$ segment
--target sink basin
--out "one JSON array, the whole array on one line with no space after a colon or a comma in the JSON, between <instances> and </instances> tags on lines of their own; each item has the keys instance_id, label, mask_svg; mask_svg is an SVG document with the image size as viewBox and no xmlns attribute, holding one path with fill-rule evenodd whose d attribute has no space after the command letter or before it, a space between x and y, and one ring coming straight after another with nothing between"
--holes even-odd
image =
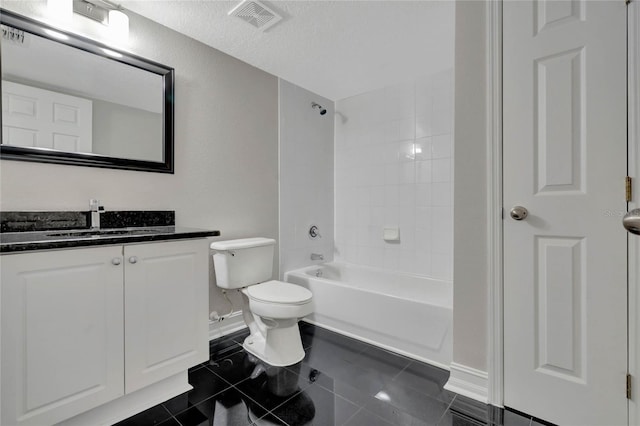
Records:
<instances>
[{"instance_id":1,"label":"sink basin","mask_svg":"<svg viewBox=\"0 0 640 426\"><path fill-rule=\"evenodd\" d=\"M53 232L45 234L48 237L68 237L72 238L89 237L93 237L123 235L132 235L155 234L161 233L161 231L153 229L107 229L103 230L83 230L71 231Z\"/></svg>"}]
</instances>

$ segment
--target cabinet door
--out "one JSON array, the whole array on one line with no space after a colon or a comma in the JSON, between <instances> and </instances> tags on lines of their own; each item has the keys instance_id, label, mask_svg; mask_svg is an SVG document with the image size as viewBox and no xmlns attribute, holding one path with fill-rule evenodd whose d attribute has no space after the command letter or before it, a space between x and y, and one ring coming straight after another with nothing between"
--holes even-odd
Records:
<instances>
[{"instance_id":1,"label":"cabinet door","mask_svg":"<svg viewBox=\"0 0 640 426\"><path fill-rule=\"evenodd\" d=\"M125 388L128 393L185 370L208 359L208 245L205 239L133 245L125 247Z\"/></svg>"},{"instance_id":2,"label":"cabinet door","mask_svg":"<svg viewBox=\"0 0 640 426\"><path fill-rule=\"evenodd\" d=\"M1 282L1 425L51 425L123 395L123 278L122 247L118 246L4 255L0 256Z\"/></svg>"}]
</instances>

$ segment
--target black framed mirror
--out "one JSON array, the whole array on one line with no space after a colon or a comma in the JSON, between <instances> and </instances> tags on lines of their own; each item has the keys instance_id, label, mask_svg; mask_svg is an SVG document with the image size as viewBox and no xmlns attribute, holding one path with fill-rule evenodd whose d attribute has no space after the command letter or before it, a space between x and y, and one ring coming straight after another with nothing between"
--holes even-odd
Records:
<instances>
[{"instance_id":1,"label":"black framed mirror","mask_svg":"<svg viewBox=\"0 0 640 426\"><path fill-rule=\"evenodd\" d=\"M0 8L0 22L2 26L2 139L0 143L0 159L7 160L29 161L167 173L174 173L174 69L80 36L51 27L41 22L5 10Z\"/></svg>"}]
</instances>

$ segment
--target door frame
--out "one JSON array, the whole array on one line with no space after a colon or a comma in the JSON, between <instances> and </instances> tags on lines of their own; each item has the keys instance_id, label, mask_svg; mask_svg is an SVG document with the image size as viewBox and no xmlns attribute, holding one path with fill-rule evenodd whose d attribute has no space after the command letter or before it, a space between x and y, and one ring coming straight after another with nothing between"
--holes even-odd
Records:
<instances>
[{"instance_id":1,"label":"door frame","mask_svg":"<svg viewBox=\"0 0 640 426\"><path fill-rule=\"evenodd\" d=\"M503 158L502 135L503 123L502 62L503 58L502 45L502 12L503 0L493 1L489 0L485 2L486 44L487 59L486 68L486 130L487 152L487 241L488 257L487 280L489 284L488 295L488 343L487 347L488 381L488 404L503 408L504 394L504 342L503 217ZM628 173L634 180L633 202L629 203L629 209L640 207L640 43L636 42L640 37L640 0L631 0L627 6L628 80ZM629 402L629 425L640 425L640 238L629 238L628 265L629 269L628 288L628 370L632 377L632 386L635 390Z\"/></svg>"},{"instance_id":2,"label":"door frame","mask_svg":"<svg viewBox=\"0 0 640 426\"><path fill-rule=\"evenodd\" d=\"M634 189L632 195L632 200L629 204L629 209L640 208L640 41L640 1L634 0L628 6L628 139L628 175L634 179ZM628 330L629 347L628 368L629 373L632 377L632 397L629 401L629 425L635 425L640 424L640 391L640 383L639 379L640 373L640 256L640 237L629 236L628 252L629 260L628 319L629 323Z\"/></svg>"},{"instance_id":3,"label":"door frame","mask_svg":"<svg viewBox=\"0 0 640 426\"><path fill-rule=\"evenodd\" d=\"M503 314L504 310L503 257L503 162L502 136L503 122L502 111L503 107L502 88L502 37L502 0L496 1L486 0L486 50L488 56L486 74L486 104L487 178L488 213L487 232L488 257L487 280L489 284L488 295L488 352L487 356L488 374L488 404L503 408L504 392L504 341Z\"/></svg>"}]
</instances>

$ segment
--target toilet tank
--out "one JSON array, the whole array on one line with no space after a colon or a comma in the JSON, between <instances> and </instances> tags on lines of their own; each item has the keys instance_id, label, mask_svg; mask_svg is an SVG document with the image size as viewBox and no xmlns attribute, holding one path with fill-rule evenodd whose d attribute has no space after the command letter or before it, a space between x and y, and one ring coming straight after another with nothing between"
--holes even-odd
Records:
<instances>
[{"instance_id":1,"label":"toilet tank","mask_svg":"<svg viewBox=\"0 0 640 426\"><path fill-rule=\"evenodd\" d=\"M266 238L247 238L210 243L210 247L214 250L213 257L217 287L228 289L235 289L267 281L272 279L273 259L275 240Z\"/></svg>"}]
</instances>

